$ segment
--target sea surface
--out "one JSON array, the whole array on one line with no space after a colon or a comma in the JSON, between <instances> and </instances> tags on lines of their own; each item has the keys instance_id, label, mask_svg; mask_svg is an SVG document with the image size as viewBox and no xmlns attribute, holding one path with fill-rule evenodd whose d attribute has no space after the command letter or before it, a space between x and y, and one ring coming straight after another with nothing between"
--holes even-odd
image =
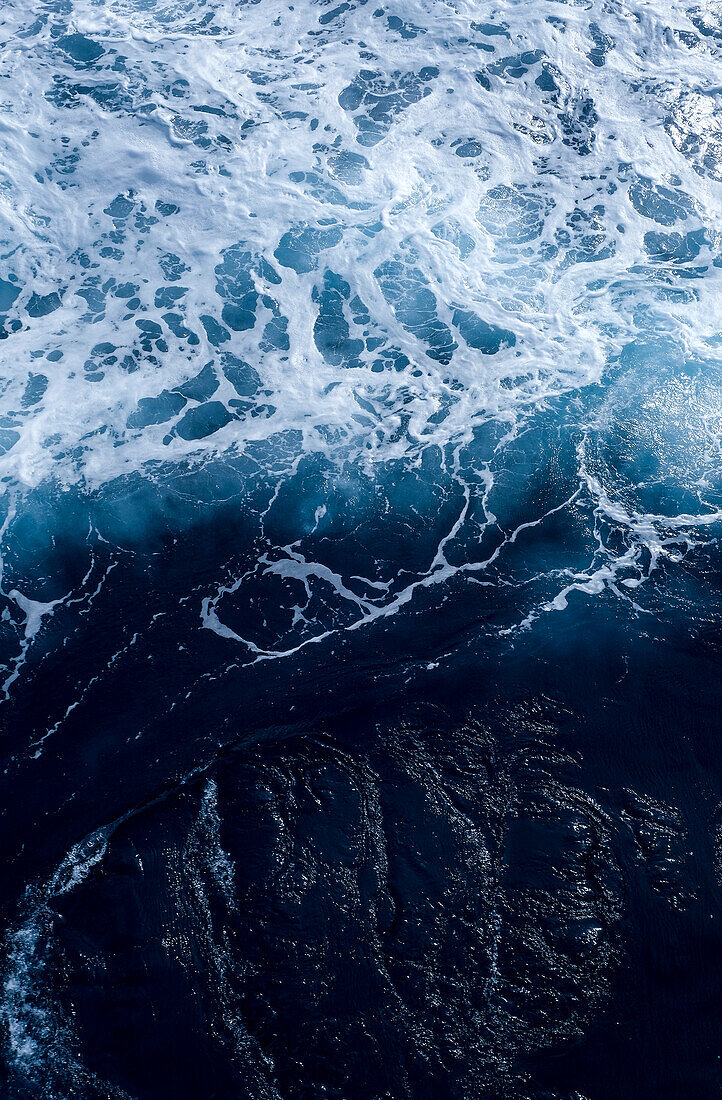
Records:
<instances>
[{"instance_id":1,"label":"sea surface","mask_svg":"<svg viewBox=\"0 0 722 1100\"><path fill-rule=\"evenodd\" d=\"M722 1097L722 11L721 0L1 0L0 30L0 1097L18 1100L707 1100Z\"/></svg>"}]
</instances>

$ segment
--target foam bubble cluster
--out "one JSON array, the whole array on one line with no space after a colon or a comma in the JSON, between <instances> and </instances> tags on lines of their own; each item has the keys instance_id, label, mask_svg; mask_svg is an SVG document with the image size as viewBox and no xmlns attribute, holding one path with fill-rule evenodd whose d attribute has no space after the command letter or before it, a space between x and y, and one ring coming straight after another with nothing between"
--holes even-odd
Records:
<instances>
[{"instance_id":1,"label":"foam bubble cluster","mask_svg":"<svg viewBox=\"0 0 722 1100\"><path fill-rule=\"evenodd\" d=\"M6 5L2 18L3 182L0 191L1 475L11 506L54 485L102 492L122 475L161 480L201 463L246 461L272 488L257 516L262 540L252 580L301 593L288 601L289 624L266 636L245 633L219 616L242 582L234 570L203 600L202 623L260 655L293 653L301 643L394 614L428 587L495 568L548 517L585 508L586 533L576 552L534 571L534 552L508 582L517 586L543 574L548 583L518 616L529 625L543 608L565 608L570 591L631 593L662 557L682 557L719 518L720 212L719 35L708 17L682 3L609 5L601 12L564 3L496 9L426 0L399 9L359 3L41 0ZM361 567L344 541L349 497L375 527L379 549L394 522L417 534L396 562L376 553ZM539 492L531 472L554 469L556 438L565 472ZM42 624L63 593L54 589L33 601ZM29 597L16 577L9 610L19 620ZM333 591L309 620L310 587ZM431 533L429 544L417 541L419 522ZM17 659L33 641L25 628Z\"/></svg>"},{"instance_id":2,"label":"foam bubble cluster","mask_svg":"<svg viewBox=\"0 0 722 1100\"><path fill-rule=\"evenodd\" d=\"M467 5L417 1L402 12L360 4L95 2L7 4L2 18L4 99L0 308L4 355L1 471L6 483L31 487L50 477L97 485L145 465L234 449L294 429L306 448L382 459L465 438L490 417L512 424L550 398L600 380L606 364L635 331L663 328L675 344L691 351L715 331L720 203L714 74L719 42L698 14L681 4L613 6L594 20L586 9L555 3L533 13L513 5L495 18Z\"/></svg>"}]
</instances>

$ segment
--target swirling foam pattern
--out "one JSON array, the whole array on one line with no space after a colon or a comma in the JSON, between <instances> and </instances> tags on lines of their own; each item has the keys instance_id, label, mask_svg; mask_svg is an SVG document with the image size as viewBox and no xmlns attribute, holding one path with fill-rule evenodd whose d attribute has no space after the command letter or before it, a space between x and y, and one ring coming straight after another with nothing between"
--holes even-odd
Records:
<instances>
[{"instance_id":1,"label":"swirling foam pattern","mask_svg":"<svg viewBox=\"0 0 722 1100\"><path fill-rule=\"evenodd\" d=\"M535 681L539 666L584 677L598 658L609 698L638 650L651 683L657 645L715 646L722 488L722 10L717 0L505 1L499 5L453 0L341 0L5 0L0 13L0 688L5 715L9 866L5 1030L9 1085L19 1096L424 1096L581 1095L533 1066L533 1053L579 1036L616 987L629 865L618 830L626 820L655 893L681 911L695 892L678 880L687 829L674 795L617 775L604 796L573 776L585 702ZM106 867L103 891L132 898L150 970L163 943L165 1013L180 972L200 984L168 1049L187 1050L209 1028L198 1063L170 1058L162 1087L142 1051L133 1070L100 1056L92 1003L75 988L116 965L67 899L89 892ZM264 921L263 896L287 945L277 956L297 984L338 973L344 951L364 955L372 1022L339 1029L335 1055L314 1028L343 1014L326 987L315 989L304 1043L279 1040L273 1021L292 1011L263 972L263 947L243 905ZM538 712L519 688L565 716L579 704L576 733L563 748L539 747L535 778L522 777L523 735L488 717L493 680L534 743ZM414 908L415 931L404 921L426 857L461 925ZM320 749L307 731L353 705L386 715L383 736L370 717L354 719L364 751L334 732ZM298 738L298 754L264 747L256 772L217 760L231 745L260 743L262 730ZM538 842L550 875L562 875L561 901L521 856L522 817L532 836L559 829L561 840ZM439 721L479 784L472 797L447 754L437 759L428 731ZM295 927L290 899L345 914L326 941L312 922ZM252 818L247 835L269 841L240 888L243 841L229 807ZM335 832L321 841L295 797L327 802ZM451 720L406 715L422 700L465 712ZM136 1004L128 1033L137 1045L150 1024ZM385 812L410 845L394 857ZM380 1072L362 1082L366 1042ZM407 1053L397 1076L388 1058L394 1044ZM403 790L418 810L403 824ZM234 937L253 939L245 964ZM71 922L58 939L57 912Z\"/></svg>"}]
</instances>

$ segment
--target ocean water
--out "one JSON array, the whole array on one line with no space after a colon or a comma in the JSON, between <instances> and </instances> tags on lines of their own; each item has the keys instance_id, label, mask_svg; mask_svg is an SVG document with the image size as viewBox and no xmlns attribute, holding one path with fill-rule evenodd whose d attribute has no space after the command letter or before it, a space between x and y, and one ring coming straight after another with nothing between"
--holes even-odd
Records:
<instances>
[{"instance_id":1,"label":"ocean water","mask_svg":"<svg viewBox=\"0 0 722 1100\"><path fill-rule=\"evenodd\" d=\"M341 0L3 0L0 22L0 1088L7 1100L503 1100L719 1097L722 1093L722 756L722 79L722 4L695 0L408 0L402 5Z\"/></svg>"}]
</instances>

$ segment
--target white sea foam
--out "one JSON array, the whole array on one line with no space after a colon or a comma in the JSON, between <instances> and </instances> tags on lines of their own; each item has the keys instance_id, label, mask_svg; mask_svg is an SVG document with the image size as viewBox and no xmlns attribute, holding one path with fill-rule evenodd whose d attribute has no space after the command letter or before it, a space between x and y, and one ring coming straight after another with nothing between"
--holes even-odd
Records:
<instances>
[{"instance_id":1,"label":"white sea foam","mask_svg":"<svg viewBox=\"0 0 722 1100\"><path fill-rule=\"evenodd\" d=\"M347 576L321 554L335 532L332 496L309 500L309 523L285 545L268 537L256 565L198 593L200 623L253 661L291 656L304 646L373 625L454 581L501 583L493 568L560 512L585 508L591 550L583 563L556 562L515 620L525 627L576 599L609 591L643 612L642 585L662 561L677 561L721 522L722 120L720 5L648 0L591 4L409 0L404 5L216 0L5 0L0 15L0 475L9 502L0 533L5 545L24 509L24 494L50 481L96 489L129 472L158 476L162 467L237 453L264 439L278 479L260 527L287 507L281 492L305 453L322 452L338 472L332 488L349 497L396 459L418 470L428 451L459 501L419 569L382 560ZM52 1080L54 1051L73 1069L69 1041L43 980L55 896L76 886L105 853L106 832L71 852L51 880L29 898L26 917L11 936L2 1010L13 1066L39 1089ZM579 432L571 484L506 522L502 479L461 451L483 423L498 421L501 453L548 409ZM18 643L3 680L7 697L57 608L92 599L114 566L91 564L78 590L49 598L17 581L0 554L0 588ZM211 860L203 869L231 907L234 869L222 847L216 787L208 783L197 832ZM278 606L276 582L291 594L283 627L266 629L266 608ZM40 748L92 689L92 679L33 746ZM258 603L252 615L242 604L247 587ZM418 514L410 539L431 520Z\"/></svg>"},{"instance_id":2,"label":"white sea foam","mask_svg":"<svg viewBox=\"0 0 722 1100\"><path fill-rule=\"evenodd\" d=\"M124 473L156 477L183 464L248 452L279 482L266 514L285 507L277 492L304 454L323 454L342 489L352 467L382 483L394 461L418 468L425 454L441 455L442 477L465 494L470 507L441 532L425 567L402 577L382 567L351 578L301 545L269 546L252 573L231 576L202 600L202 623L233 644L245 640L251 659L295 653L300 645L390 616L430 587L464 575L480 581L499 555L571 501L587 508L596 550L589 561L559 562L556 580L522 622L566 604L569 593L612 590L638 607L636 590L664 556L673 561L715 530L719 515L722 222L719 61L722 48L714 12L678 3L490 5L414 0L402 9L357 4L139 0L35 0L5 5L1 19L0 315L4 321L0 474L15 500L48 481L98 489ZM487 556L458 549L495 528L502 485L485 460L459 452L485 423L498 423L496 458L550 408L580 432L576 489L507 523ZM295 592L287 634L256 638L225 618L225 607L259 579L278 579ZM30 589L7 581L3 589L19 640L4 683L8 692L55 605ZM334 530L326 499L312 500L312 522L293 537ZM315 621L310 607L317 592L330 593L336 611Z\"/></svg>"},{"instance_id":3,"label":"white sea foam","mask_svg":"<svg viewBox=\"0 0 722 1100\"><path fill-rule=\"evenodd\" d=\"M510 4L501 9L417 0L399 12L360 5L180 3L75 0L66 16L59 5L40 1L6 5L2 19L2 286L19 329L3 343L5 429L18 437L0 461L3 477L29 487L50 476L96 484L149 463L242 447L248 440L299 428L307 446L382 459L469 434L483 417L521 418L547 398L599 380L607 361L650 317L691 353L719 329L719 270L711 267L722 212L712 120L717 117L719 43L694 26L694 12L680 4L614 4L597 13L578 6ZM659 289L674 283L685 260L651 258L644 235L662 229L629 198L641 178L685 197L670 232L707 231L697 263L707 265L705 276L659 303ZM192 417L199 395L146 405L191 379L212 359L217 387L210 412ZM516 344L482 355L486 335L469 315L515 336ZM229 352L253 368L237 394L221 361ZM696 144L686 138L692 100L705 117ZM213 346L200 317L224 324L228 340ZM324 284L328 270L349 288ZM224 274L215 272L233 246Z\"/></svg>"},{"instance_id":4,"label":"white sea foam","mask_svg":"<svg viewBox=\"0 0 722 1100\"><path fill-rule=\"evenodd\" d=\"M0 1002L0 1019L3 1027L7 1060L18 1081L24 1081L32 1095L41 1095L49 1100L64 1100L78 1088L100 1092L116 1100L131 1100L123 1090L99 1079L78 1060L74 1049L72 1024L57 1005L57 994L52 991L51 970L58 960L53 957L53 923L58 918L53 909L55 899L79 886L105 855L111 828L99 830L72 847L46 883L29 887L26 893L23 920L5 941L7 953Z\"/></svg>"}]
</instances>

